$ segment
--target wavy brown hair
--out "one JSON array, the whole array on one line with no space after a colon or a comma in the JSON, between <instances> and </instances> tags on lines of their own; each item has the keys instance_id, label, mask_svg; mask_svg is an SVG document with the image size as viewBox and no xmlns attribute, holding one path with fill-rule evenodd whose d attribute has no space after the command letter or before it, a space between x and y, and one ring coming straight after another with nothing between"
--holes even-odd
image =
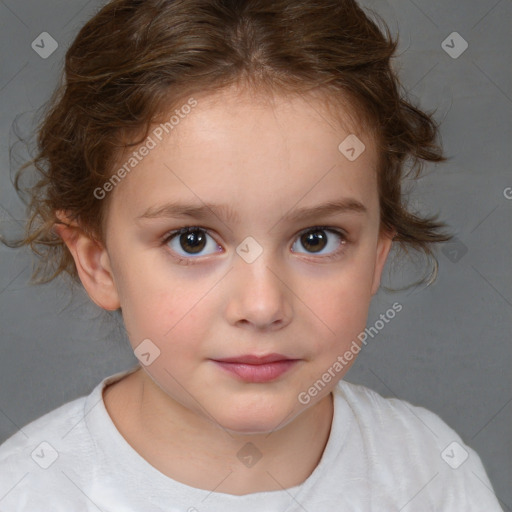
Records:
<instances>
[{"instance_id":1,"label":"wavy brown hair","mask_svg":"<svg viewBox=\"0 0 512 512\"><path fill-rule=\"evenodd\" d=\"M93 192L112 176L117 158L127 148L142 143L154 123L194 94L212 93L234 84L269 93L301 94L320 92L336 114L344 104L360 126L374 137L379 154L378 181L382 229L396 231L394 240L401 249L415 248L436 262L431 244L449 240L451 236L440 231L446 225L436 221L437 217L421 217L408 211L404 201L403 181L406 176L419 177L424 162L441 162L446 160L436 140L439 128L431 116L409 102L391 65L398 43L383 20L373 13L382 29L352 0L112 0L84 25L67 51L61 82L46 106L42 120L37 129L37 155L18 170L15 181L17 192L22 171L33 165L37 174L37 183L29 189L29 218L23 238L7 244L13 247L29 245L39 258L31 279L37 283L49 282L64 271L79 281L73 259L63 241L53 231L58 211L63 211L84 230L103 243L108 200L98 200Z\"/></svg>"}]
</instances>

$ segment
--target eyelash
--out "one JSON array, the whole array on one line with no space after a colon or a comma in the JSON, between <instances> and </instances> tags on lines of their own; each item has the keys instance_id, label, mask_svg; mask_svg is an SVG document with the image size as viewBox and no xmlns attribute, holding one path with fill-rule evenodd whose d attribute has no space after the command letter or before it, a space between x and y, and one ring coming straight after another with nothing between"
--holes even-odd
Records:
<instances>
[{"instance_id":1,"label":"eyelash","mask_svg":"<svg viewBox=\"0 0 512 512\"><path fill-rule=\"evenodd\" d=\"M338 235L341 239L340 248L328 255L317 257L328 261L337 258L345 251L345 247L349 242L347 235L344 231L327 226L314 226L298 232L296 239L300 238L303 235L311 232L324 231ZM198 231L206 233L213 238L213 237L208 230L199 226L186 226L176 230L172 231L165 234L161 242L161 246L166 246L172 239L179 235ZM201 259L198 257L184 258L173 252L172 257L180 264L189 265L194 264L196 259Z\"/></svg>"}]
</instances>

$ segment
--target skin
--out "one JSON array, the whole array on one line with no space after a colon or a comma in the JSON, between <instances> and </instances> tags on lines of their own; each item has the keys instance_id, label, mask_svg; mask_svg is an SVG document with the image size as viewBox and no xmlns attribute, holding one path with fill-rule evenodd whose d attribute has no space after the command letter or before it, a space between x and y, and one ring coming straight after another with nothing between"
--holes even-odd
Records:
<instances>
[{"instance_id":1,"label":"skin","mask_svg":"<svg viewBox=\"0 0 512 512\"><path fill-rule=\"evenodd\" d=\"M377 292L394 233L379 232L379 207L376 172L377 156L373 140L348 123L335 123L315 97L274 96L273 101L263 101L247 90L227 89L219 93L195 97L199 102L189 115L132 170L112 192L106 227L106 246L90 238L75 225L56 228L73 255L82 282L92 300L107 311L121 308L133 350L146 338L161 350L155 361L105 389L104 404L118 430L140 455L165 475L190 486L238 495L286 488L301 484L318 465L328 439L333 411L331 392L355 358L305 406L298 400L350 346L365 327L371 298ZM300 360L291 370L270 383L247 383L222 370L211 359L276 352ZM207 218L137 218L149 209L171 201L228 204L239 217L238 222L211 215ZM295 208L310 207L344 198L352 198L364 204L366 213L350 211L290 222L283 217ZM206 244L199 254L190 253L192 246L180 244L180 236L164 244L165 235L184 226L202 227ZM349 161L337 147L352 132L367 146L355 161ZM264 251L254 262L248 264L235 250L250 235ZM328 239L315 250L300 233L318 225L346 232L346 239L327 230L312 230ZM236 453L250 441L263 456L253 467L244 466ZM178 262L177 256L195 261L188 265Z\"/></svg>"}]
</instances>

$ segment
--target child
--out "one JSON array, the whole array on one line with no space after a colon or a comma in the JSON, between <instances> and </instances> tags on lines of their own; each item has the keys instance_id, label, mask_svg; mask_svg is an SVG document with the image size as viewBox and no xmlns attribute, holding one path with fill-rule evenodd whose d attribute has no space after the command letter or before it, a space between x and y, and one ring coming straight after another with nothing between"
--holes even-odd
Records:
<instances>
[{"instance_id":1,"label":"child","mask_svg":"<svg viewBox=\"0 0 512 512\"><path fill-rule=\"evenodd\" d=\"M310 511L501 511L478 455L434 413L342 380L362 347L370 300L379 288L381 274L393 243L432 253L431 244L449 239L435 219L413 216L402 205L401 184L407 161L419 172L422 161L443 162L434 121L399 95L399 83L389 64L397 45L386 28L385 36L352 0L113 0L83 27L66 54L65 78L39 131L39 153L34 162L42 177L32 190L31 219L24 241L41 255L43 282L66 272L81 282L92 300L105 311L121 310L129 341L141 365L102 380L89 395L67 403L26 426L0 446L0 511L31 511ZM397 301L384 316L391 318L403 308Z\"/></svg>"}]
</instances>

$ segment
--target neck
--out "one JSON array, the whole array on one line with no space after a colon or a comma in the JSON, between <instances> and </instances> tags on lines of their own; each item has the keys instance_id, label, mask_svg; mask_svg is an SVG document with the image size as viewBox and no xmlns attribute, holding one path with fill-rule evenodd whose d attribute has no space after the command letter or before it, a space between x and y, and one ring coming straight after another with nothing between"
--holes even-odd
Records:
<instances>
[{"instance_id":1,"label":"neck","mask_svg":"<svg viewBox=\"0 0 512 512\"><path fill-rule=\"evenodd\" d=\"M133 448L152 465L165 475L177 481L193 487L237 495L286 489L303 483L318 465L328 440L333 416L333 399L331 393L280 429L261 434L242 434L225 430L205 416L198 415L173 400L160 389L144 371L138 370L119 382L118 389L105 394L105 405L118 429Z\"/></svg>"}]
</instances>

